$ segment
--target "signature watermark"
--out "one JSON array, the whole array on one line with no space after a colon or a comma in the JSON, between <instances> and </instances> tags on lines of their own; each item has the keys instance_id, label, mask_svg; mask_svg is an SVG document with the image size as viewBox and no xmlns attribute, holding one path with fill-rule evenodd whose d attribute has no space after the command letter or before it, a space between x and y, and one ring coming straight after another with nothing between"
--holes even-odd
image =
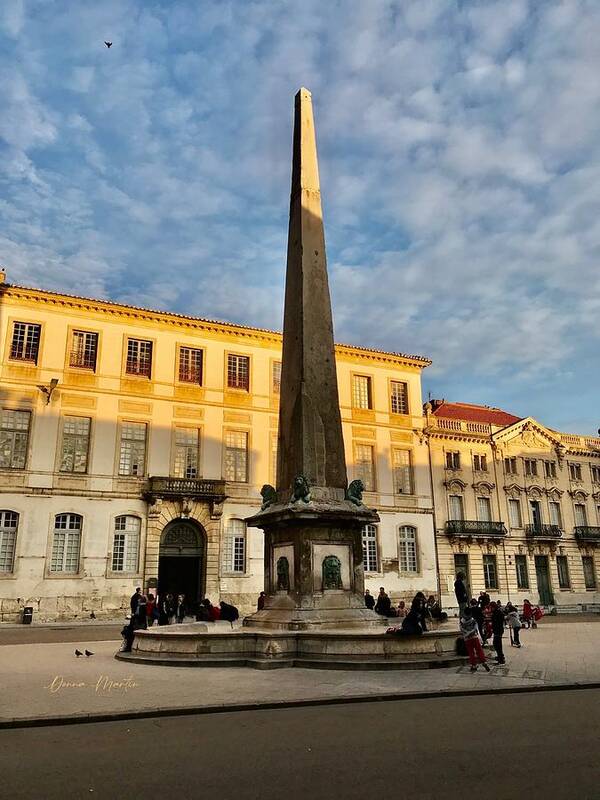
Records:
<instances>
[{"instance_id":1,"label":"signature watermark","mask_svg":"<svg viewBox=\"0 0 600 800\"><path fill-rule=\"evenodd\" d=\"M117 679L101 674L95 682L78 680L70 680L61 675L55 675L50 683L42 687L52 694L57 694L65 690L78 689L91 689L97 694L109 694L113 692L122 692L126 693L132 689L139 688L140 684L130 676Z\"/></svg>"}]
</instances>

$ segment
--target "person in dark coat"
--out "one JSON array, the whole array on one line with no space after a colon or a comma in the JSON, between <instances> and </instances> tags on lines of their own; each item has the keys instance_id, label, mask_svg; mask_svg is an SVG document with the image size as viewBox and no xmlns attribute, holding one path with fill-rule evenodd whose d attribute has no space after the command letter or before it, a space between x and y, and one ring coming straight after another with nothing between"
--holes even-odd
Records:
<instances>
[{"instance_id":1,"label":"person in dark coat","mask_svg":"<svg viewBox=\"0 0 600 800\"><path fill-rule=\"evenodd\" d=\"M467 607L469 600L466 588L464 581L465 577L464 573L460 572L456 576L454 587L456 599L459 607L459 617L462 616L464 609Z\"/></svg>"},{"instance_id":2,"label":"person in dark coat","mask_svg":"<svg viewBox=\"0 0 600 800\"><path fill-rule=\"evenodd\" d=\"M133 615L137 614L138 605L139 599L142 593L141 591L141 587L137 587L134 593L130 599L130 604L131 612Z\"/></svg>"},{"instance_id":3,"label":"person in dark coat","mask_svg":"<svg viewBox=\"0 0 600 800\"><path fill-rule=\"evenodd\" d=\"M383 616L391 616L391 601L389 597L386 593L384 587L380 587L380 591L374 608L375 612Z\"/></svg>"},{"instance_id":4,"label":"person in dark coat","mask_svg":"<svg viewBox=\"0 0 600 800\"><path fill-rule=\"evenodd\" d=\"M472 618L476 621L480 636L483 644L487 638L484 628L484 614L483 607L479 604L477 600L473 598L470 602L470 609Z\"/></svg>"},{"instance_id":5,"label":"person in dark coat","mask_svg":"<svg viewBox=\"0 0 600 800\"><path fill-rule=\"evenodd\" d=\"M414 614L416 619L417 619L422 632L427 632L427 621L428 613L425 596L422 592L418 592L413 599L409 613L405 619Z\"/></svg>"},{"instance_id":6,"label":"person in dark coat","mask_svg":"<svg viewBox=\"0 0 600 800\"><path fill-rule=\"evenodd\" d=\"M135 615L138 621L139 627L145 629L147 628L147 614L146 610L147 606L147 598L142 592L139 596L138 601L137 610Z\"/></svg>"},{"instance_id":7,"label":"person in dark coat","mask_svg":"<svg viewBox=\"0 0 600 800\"><path fill-rule=\"evenodd\" d=\"M206 622L211 621L209 609L206 604L206 600L202 600L198 605L195 617L197 621L202 622Z\"/></svg>"},{"instance_id":8,"label":"person in dark coat","mask_svg":"<svg viewBox=\"0 0 600 800\"><path fill-rule=\"evenodd\" d=\"M371 594L369 589L366 589L364 597L365 604L366 608L370 609L371 610L374 608L375 604L375 599Z\"/></svg>"},{"instance_id":9,"label":"person in dark coat","mask_svg":"<svg viewBox=\"0 0 600 800\"><path fill-rule=\"evenodd\" d=\"M493 645L497 655L496 659L498 664L505 664L505 657L503 651L502 637L504 632L505 620L504 613L500 602L496 603L492 603L492 621Z\"/></svg>"},{"instance_id":10,"label":"person in dark coat","mask_svg":"<svg viewBox=\"0 0 600 800\"><path fill-rule=\"evenodd\" d=\"M428 599L426 605L428 612L432 619L440 621L445 621L447 618L447 614L443 612L440 604L437 600L434 595L430 595Z\"/></svg>"},{"instance_id":11,"label":"person in dark coat","mask_svg":"<svg viewBox=\"0 0 600 800\"><path fill-rule=\"evenodd\" d=\"M239 612L237 608L231 604L221 601L219 605L220 605L220 618L223 620L229 621L233 628L233 624L239 617Z\"/></svg>"},{"instance_id":12,"label":"person in dark coat","mask_svg":"<svg viewBox=\"0 0 600 800\"><path fill-rule=\"evenodd\" d=\"M266 597L265 596L265 592L261 591L258 598L257 605L257 611L260 611L264 609Z\"/></svg>"}]
</instances>

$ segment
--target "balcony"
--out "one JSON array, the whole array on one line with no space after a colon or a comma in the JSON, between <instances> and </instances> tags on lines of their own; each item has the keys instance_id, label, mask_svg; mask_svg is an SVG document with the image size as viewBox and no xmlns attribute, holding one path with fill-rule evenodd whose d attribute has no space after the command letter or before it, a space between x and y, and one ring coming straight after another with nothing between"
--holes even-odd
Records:
<instances>
[{"instance_id":1,"label":"balcony","mask_svg":"<svg viewBox=\"0 0 600 800\"><path fill-rule=\"evenodd\" d=\"M462 537L487 538L501 538L507 535L507 531L503 522L472 520L450 520L446 522L446 534L451 537L457 536Z\"/></svg>"},{"instance_id":2,"label":"balcony","mask_svg":"<svg viewBox=\"0 0 600 800\"><path fill-rule=\"evenodd\" d=\"M225 480L195 479L151 476L148 481L148 485L145 494L151 498L182 498L214 500L215 499L225 499Z\"/></svg>"},{"instance_id":3,"label":"balcony","mask_svg":"<svg viewBox=\"0 0 600 800\"><path fill-rule=\"evenodd\" d=\"M538 540L556 540L562 537L563 532L560 526L549 524L528 524L525 528L527 538Z\"/></svg>"},{"instance_id":4,"label":"balcony","mask_svg":"<svg viewBox=\"0 0 600 800\"><path fill-rule=\"evenodd\" d=\"M574 526L574 532L575 538L580 541L587 542L593 542L600 543L600 526L593 526L585 525L583 526Z\"/></svg>"}]
</instances>

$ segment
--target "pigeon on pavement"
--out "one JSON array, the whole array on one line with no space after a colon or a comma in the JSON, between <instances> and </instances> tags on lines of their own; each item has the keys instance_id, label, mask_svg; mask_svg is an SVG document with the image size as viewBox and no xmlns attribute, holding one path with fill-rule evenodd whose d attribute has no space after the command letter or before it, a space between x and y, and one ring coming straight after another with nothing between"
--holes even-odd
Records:
<instances>
[{"instance_id":1,"label":"pigeon on pavement","mask_svg":"<svg viewBox=\"0 0 600 800\"><path fill-rule=\"evenodd\" d=\"M75 649L75 653L76 657L79 657L83 655L83 653L77 649Z\"/></svg>"},{"instance_id":2,"label":"pigeon on pavement","mask_svg":"<svg viewBox=\"0 0 600 800\"><path fill-rule=\"evenodd\" d=\"M86 649L85 652L86 657L93 656L94 654L94 653Z\"/></svg>"}]
</instances>

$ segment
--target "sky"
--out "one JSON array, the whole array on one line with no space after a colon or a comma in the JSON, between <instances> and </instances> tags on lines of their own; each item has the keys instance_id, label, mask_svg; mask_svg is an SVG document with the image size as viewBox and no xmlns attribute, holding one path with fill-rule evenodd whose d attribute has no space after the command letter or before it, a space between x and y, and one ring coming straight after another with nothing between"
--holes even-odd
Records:
<instances>
[{"instance_id":1,"label":"sky","mask_svg":"<svg viewBox=\"0 0 600 800\"><path fill-rule=\"evenodd\" d=\"M1 0L0 11L0 260L11 282L278 330L282 325L294 93L304 85L313 95L336 341L431 357L423 376L424 396L497 406L563 431L594 435L600 425L600 4L595 0L500 0L325 0Z\"/></svg>"}]
</instances>

